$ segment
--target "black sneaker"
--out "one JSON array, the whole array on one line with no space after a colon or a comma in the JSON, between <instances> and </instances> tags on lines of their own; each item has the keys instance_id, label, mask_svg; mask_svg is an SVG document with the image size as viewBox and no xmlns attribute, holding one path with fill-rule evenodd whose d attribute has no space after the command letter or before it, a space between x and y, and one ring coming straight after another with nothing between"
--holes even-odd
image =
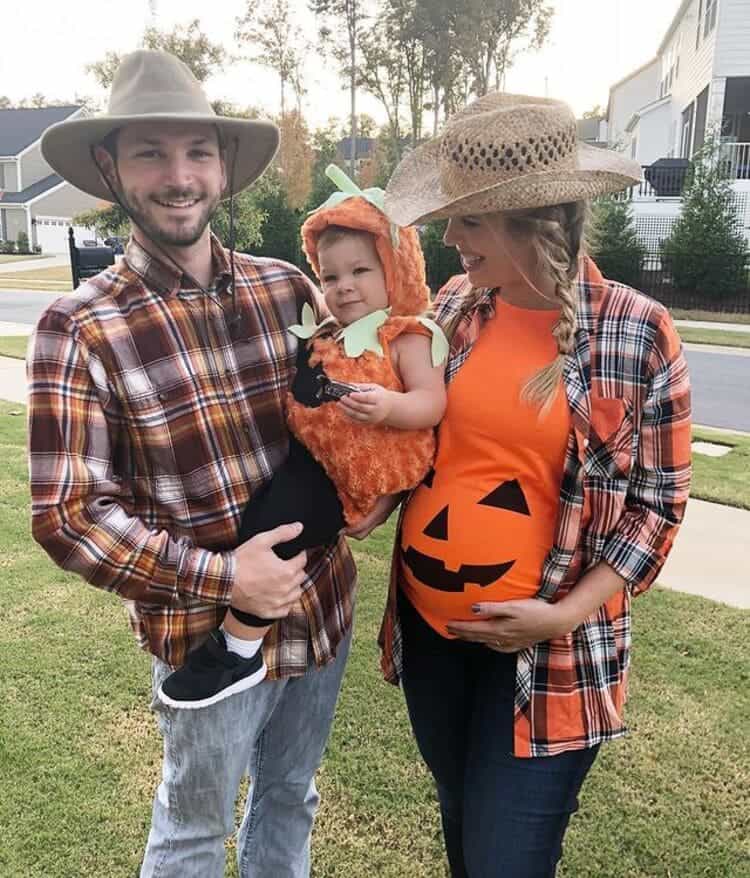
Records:
<instances>
[{"instance_id":1,"label":"black sneaker","mask_svg":"<svg viewBox=\"0 0 750 878\"><path fill-rule=\"evenodd\" d=\"M218 629L213 631L202 645L188 655L185 665L166 677L159 688L157 695L162 702L171 707L181 709L195 709L212 705L229 696L254 686L265 678L267 671L260 648L253 657L246 659L227 650L223 633Z\"/></svg>"}]
</instances>

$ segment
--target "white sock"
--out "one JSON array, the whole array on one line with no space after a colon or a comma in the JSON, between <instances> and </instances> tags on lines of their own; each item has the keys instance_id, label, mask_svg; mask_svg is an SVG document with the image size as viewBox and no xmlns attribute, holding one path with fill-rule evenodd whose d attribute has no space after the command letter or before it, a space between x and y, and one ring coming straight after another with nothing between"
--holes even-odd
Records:
<instances>
[{"instance_id":1,"label":"white sock","mask_svg":"<svg viewBox=\"0 0 750 878\"><path fill-rule=\"evenodd\" d=\"M261 646L263 639L249 640L239 638L227 632L227 631L222 623L221 630L225 638L227 650L244 658L248 659L254 656Z\"/></svg>"}]
</instances>

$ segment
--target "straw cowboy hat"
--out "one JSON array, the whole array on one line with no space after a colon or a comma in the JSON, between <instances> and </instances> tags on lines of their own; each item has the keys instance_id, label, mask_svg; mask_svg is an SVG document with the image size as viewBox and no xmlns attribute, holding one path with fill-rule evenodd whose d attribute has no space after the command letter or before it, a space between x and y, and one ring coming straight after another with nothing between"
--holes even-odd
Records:
<instances>
[{"instance_id":1,"label":"straw cowboy hat","mask_svg":"<svg viewBox=\"0 0 750 878\"><path fill-rule=\"evenodd\" d=\"M396 168L386 188L385 207L388 217L401 226L442 218L537 207L576 201L619 190L640 182L641 170L638 164L612 151L589 146L578 141L575 116L567 105L557 100L494 92L480 98L450 118L442 134L409 153Z\"/></svg>"},{"instance_id":2,"label":"straw cowboy hat","mask_svg":"<svg viewBox=\"0 0 750 878\"><path fill-rule=\"evenodd\" d=\"M124 57L114 76L107 113L97 117L76 119L52 125L43 135L41 147L45 159L56 172L74 186L102 200L113 201L112 195L104 182L91 155L92 149L114 130L131 123L147 121L162 122L203 123L216 126L226 147L227 169L234 167L234 180L229 182L235 192L241 191L261 175L276 154L279 138L278 128L267 120L230 118L216 115L198 81L188 67L176 57L163 51L139 50ZM229 197L228 188L223 195Z\"/></svg>"}]
</instances>

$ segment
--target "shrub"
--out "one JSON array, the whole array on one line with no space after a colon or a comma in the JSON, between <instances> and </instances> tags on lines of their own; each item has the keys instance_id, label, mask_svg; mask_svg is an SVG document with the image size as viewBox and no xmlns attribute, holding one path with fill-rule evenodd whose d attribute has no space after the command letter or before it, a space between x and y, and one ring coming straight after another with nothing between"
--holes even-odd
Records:
<instances>
[{"instance_id":1,"label":"shrub","mask_svg":"<svg viewBox=\"0 0 750 878\"><path fill-rule=\"evenodd\" d=\"M450 277L464 272L456 248L444 246L442 238L447 224L447 220L429 223L420 229L420 238L425 257L427 280L433 295L439 290Z\"/></svg>"},{"instance_id":2,"label":"shrub","mask_svg":"<svg viewBox=\"0 0 750 878\"><path fill-rule=\"evenodd\" d=\"M726 169L721 157L721 146L712 135L692 162L683 196L682 212L663 244L664 267L671 275L676 288L683 291L692 291L716 298L735 294L744 285L748 250L737 213L733 203L733 194L726 176Z\"/></svg>"},{"instance_id":3,"label":"shrub","mask_svg":"<svg viewBox=\"0 0 750 878\"><path fill-rule=\"evenodd\" d=\"M2 240L0 243L0 254L11 254L15 253L15 242L8 240Z\"/></svg>"},{"instance_id":4,"label":"shrub","mask_svg":"<svg viewBox=\"0 0 750 878\"><path fill-rule=\"evenodd\" d=\"M592 214L587 234L588 250L602 272L607 278L635 287L639 285L645 252L645 248L639 239L633 221L631 206L629 202L608 197L595 200L592 206Z\"/></svg>"},{"instance_id":5,"label":"shrub","mask_svg":"<svg viewBox=\"0 0 750 878\"><path fill-rule=\"evenodd\" d=\"M19 231L17 238L17 252L20 254L27 254L31 252L29 248L29 239L28 234L24 231Z\"/></svg>"}]
</instances>

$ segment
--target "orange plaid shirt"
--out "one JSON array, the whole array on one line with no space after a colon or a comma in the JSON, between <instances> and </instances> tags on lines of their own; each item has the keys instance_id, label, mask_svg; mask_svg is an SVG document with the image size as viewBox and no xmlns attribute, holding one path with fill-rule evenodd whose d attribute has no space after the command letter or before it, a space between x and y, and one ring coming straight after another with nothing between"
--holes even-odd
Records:
<instances>
[{"instance_id":1,"label":"orange plaid shirt","mask_svg":"<svg viewBox=\"0 0 750 878\"><path fill-rule=\"evenodd\" d=\"M688 375L680 341L665 307L630 288L605 280L589 258L581 261L578 285L578 326L573 353L567 358L563 377L571 418L554 544L546 559L537 598L555 603L573 589L583 573L603 560L625 579L627 586L567 636L538 644L518 653L515 700L514 751L517 756L543 756L591 746L624 735L623 706L626 699L631 640L630 600L652 585L669 552L684 514L690 483L690 395ZM487 290L471 311L463 316L453 337L446 377L450 383L470 354L486 320L494 313L494 291ZM398 683L402 657L401 634L396 605L398 557L394 552L388 603L380 635L384 677ZM435 305L438 320L444 322L457 313L470 286L464 275L450 280L438 295Z\"/></svg>"},{"instance_id":2,"label":"orange plaid shirt","mask_svg":"<svg viewBox=\"0 0 750 878\"><path fill-rule=\"evenodd\" d=\"M231 311L228 253L214 237L212 244L215 279L209 296L181 285L181 275L130 241L124 260L48 307L35 330L29 360L29 429L33 535L57 564L125 600L138 643L174 667L222 620L230 599L239 521L245 504L266 485L287 454L288 440L284 403L293 375L297 342L286 327L298 321L302 304L309 301L317 312L317 291L300 271L284 262L236 254L236 298L241 325L231 332L226 318ZM335 546L309 553L306 582L300 604L270 631L263 646L271 678L303 674L307 668L309 646L319 666L331 661L351 624L355 570L347 545L341 539Z\"/></svg>"}]
</instances>

